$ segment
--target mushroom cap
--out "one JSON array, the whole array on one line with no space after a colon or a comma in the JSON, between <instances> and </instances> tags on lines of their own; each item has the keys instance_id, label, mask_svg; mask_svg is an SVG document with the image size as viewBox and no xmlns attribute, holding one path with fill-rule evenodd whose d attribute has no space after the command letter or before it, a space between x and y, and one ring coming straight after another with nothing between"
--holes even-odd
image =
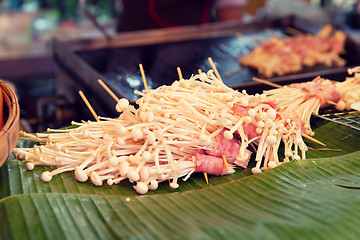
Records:
<instances>
[{"instance_id":1,"label":"mushroom cap","mask_svg":"<svg viewBox=\"0 0 360 240\"><path fill-rule=\"evenodd\" d=\"M84 170L78 166L76 166L75 169L75 177L77 181L82 182L86 182L88 180L88 176Z\"/></svg>"},{"instance_id":2,"label":"mushroom cap","mask_svg":"<svg viewBox=\"0 0 360 240\"><path fill-rule=\"evenodd\" d=\"M116 110L119 112L121 112L125 110L125 107L126 109L129 105L129 101L125 98L121 98L118 102L116 106Z\"/></svg>"},{"instance_id":3,"label":"mushroom cap","mask_svg":"<svg viewBox=\"0 0 360 240\"><path fill-rule=\"evenodd\" d=\"M151 190L156 190L158 187L158 182L154 179L150 181L149 188Z\"/></svg>"},{"instance_id":4,"label":"mushroom cap","mask_svg":"<svg viewBox=\"0 0 360 240\"><path fill-rule=\"evenodd\" d=\"M50 180L51 182L52 176L51 172L47 171L45 171L41 174L41 179L45 182L49 182Z\"/></svg>"},{"instance_id":5,"label":"mushroom cap","mask_svg":"<svg viewBox=\"0 0 360 240\"><path fill-rule=\"evenodd\" d=\"M136 186L134 186L134 190L135 189L137 193L141 194L145 194L147 193L149 188L148 188L147 184L146 184L143 182L137 182Z\"/></svg>"},{"instance_id":6,"label":"mushroom cap","mask_svg":"<svg viewBox=\"0 0 360 240\"><path fill-rule=\"evenodd\" d=\"M27 162L26 165L26 169L29 170L33 170L34 168L34 164L31 162Z\"/></svg>"},{"instance_id":7,"label":"mushroom cap","mask_svg":"<svg viewBox=\"0 0 360 240\"><path fill-rule=\"evenodd\" d=\"M100 177L98 173L94 171L92 173L91 171L90 178L92 183L96 186L102 186L103 182Z\"/></svg>"}]
</instances>

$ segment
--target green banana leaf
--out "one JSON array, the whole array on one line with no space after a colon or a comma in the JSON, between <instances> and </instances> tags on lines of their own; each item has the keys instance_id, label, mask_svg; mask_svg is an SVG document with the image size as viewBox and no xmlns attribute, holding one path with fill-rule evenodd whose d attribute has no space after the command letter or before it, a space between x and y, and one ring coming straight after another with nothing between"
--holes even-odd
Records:
<instances>
[{"instance_id":1,"label":"green banana leaf","mask_svg":"<svg viewBox=\"0 0 360 240\"><path fill-rule=\"evenodd\" d=\"M316 138L326 144L326 148L307 140L310 149L307 153L307 160L292 161L260 174L252 175L249 170L239 169L235 174L217 177L209 176L209 186L201 174L195 174L185 182L181 182L178 190L171 189L166 182L159 185L159 189L144 195L137 195L130 183L123 181L119 185L96 187L89 183L77 183L71 173L66 173L56 176L48 184L40 181L40 174L48 167L37 167L32 171L27 171L23 162L9 159L0 170L0 239L226 239L357 239L360 234L360 159L360 132L349 128L330 123L317 121ZM27 142L18 142L29 147L32 143Z\"/></svg>"}]
</instances>

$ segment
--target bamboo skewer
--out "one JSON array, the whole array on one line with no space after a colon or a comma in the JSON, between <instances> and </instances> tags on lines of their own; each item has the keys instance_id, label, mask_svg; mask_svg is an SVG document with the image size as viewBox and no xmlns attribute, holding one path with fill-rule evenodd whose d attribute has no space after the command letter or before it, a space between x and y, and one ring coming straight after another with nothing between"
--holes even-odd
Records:
<instances>
[{"instance_id":1,"label":"bamboo skewer","mask_svg":"<svg viewBox=\"0 0 360 240\"><path fill-rule=\"evenodd\" d=\"M306 134L302 133L301 135L305 138L307 138L309 140L319 144L323 146L325 146L327 145L318 140Z\"/></svg>"},{"instance_id":2,"label":"bamboo skewer","mask_svg":"<svg viewBox=\"0 0 360 240\"><path fill-rule=\"evenodd\" d=\"M144 71L143 66L142 64L139 64L139 66L143 82L144 86L144 88L147 92L148 88L148 87Z\"/></svg>"},{"instance_id":3,"label":"bamboo skewer","mask_svg":"<svg viewBox=\"0 0 360 240\"><path fill-rule=\"evenodd\" d=\"M211 66L214 71L215 75L219 80L223 82L221 77L213 61L211 57L209 57L208 60L209 61Z\"/></svg>"},{"instance_id":4,"label":"bamboo skewer","mask_svg":"<svg viewBox=\"0 0 360 240\"><path fill-rule=\"evenodd\" d=\"M269 81L264 79L256 78L258 77L253 77L253 80L267 85L277 88L279 88L284 87L280 85Z\"/></svg>"},{"instance_id":5,"label":"bamboo skewer","mask_svg":"<svg viewBox=\"0 0 360 240\"><path fill-rule=\"evenodd\" d=\"M111 90L101 79L98 79L99 84L113 97L116 102L118 102L120 100Z\"/></svg>"},{"instance_id":6,"label":"bamboo skewer","mask_svg":"<svg viewBox=\"0 0 360 240\"><path fill-rule=\"evenodd\" d=\"M332 101L328 100L327 102L328 104L336 106L338 104Z\"/></svg>"},{"instance_id":7,"label":"bamboo skewer","mask_svg":"<svg viewBox=\"0 0 360 240\"><path fill-rule=\"evenodd\" d=\"M206 172L203 172L205 180L207 185L209 185L209 183L208 176Z\"/></svg>"},{"instance_id":8,"label":"bamboo skewer","mask_svg":"<svg viewBox=\"0 0 360 240\"><path fill-rule=\"evenodd\" d=\"M98 116L94 110L85 96L81 90L80 89L79 93L81 97L92 114L96 120L96 121L100 121L99 117Z\"/></svg>"},{"instance_id":9,"label":"bamboo skewer","mask_svg":"<svg viewBox=\"0 0 360 240\"><path fill-rule=\"evenodd\" d=\"M223 161L227 171L228 171L228 167L227 160L225 154L223 154L222 157Z\"/></svg>"},{"instance_id":10,"label":"bamboo skewer","mask_svg":"<svg viewBox=\"0 0 360 240\"><path fill-rule=\"evenodd\" d=\"M179 75L179 80L183 79L183 78L180 67L177 67L178 77Z\"/></svg>"}]
</instances>

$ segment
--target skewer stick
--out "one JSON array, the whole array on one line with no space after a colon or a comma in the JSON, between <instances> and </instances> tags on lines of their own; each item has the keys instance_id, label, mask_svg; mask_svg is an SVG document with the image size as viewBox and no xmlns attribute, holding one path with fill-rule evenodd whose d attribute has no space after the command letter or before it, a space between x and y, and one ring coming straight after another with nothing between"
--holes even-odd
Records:
<instances>
[{"instance_id":1,"label":"skewer stick","mask_svg":"<svg viewBox=\"0 0 360 240\"><path fill-rule=\"evenodd\" d=\"M209 184L208 177L207 173L205 172L203 172L207 186Z\"/></svg>"},{"instance_id":2,"label":"skewer stick","mask_svg":"<svg viewBox=\"0 0 360 240\"><path fill-rule=\"evenodd\" d=\"M222 155L222 156L225 167L228 173L228 167L227 160L225 154Z\"/></svg>"},{"instance_id":3,"label":"skewer stick","mask_svg":"<svg viewBox=\"0 0 360 240\"><path fill-rule=\"evenodd\" d=\"M100 79L98 79L99 84L114 98L117 103L120 99L111 91L111 89Z\"/></svg>"},{"instance_id":4,"label":"skewer stick","mask_svg":"<svg viewBox=\"0 0 360 240\"><path fill-rule=\"evenodd\" d=\"M208 62L209 60L210 64L214 71L216 77L222 82L223 82L219 73L211 57L208 57Z\"/></svg>"},{"instance_id":5,"label":"skewer stick","mask_svg":"<svg viewBox=\"0 0 360 240\"><path fill-rule=\"evenodd\" d=\"M148 90L148 86L146 80L144 71L143 66L142 64L139 64L139 66L143 82L145 90Z\"/></svg>"},{"instance_id":6,"label":"skewer stick","mask_svg":"<svg viewBox=\"0 0 360 240\"><path fill-rule=\"evenodd\" d=\"M273 87L279 88L284 87L280 85L269 81L267 80L262 79L255 77L253 77L253 80Z\"/></svg>"},{"instance_id":7,"label":"skewer stick","mask_svg":"<svg viewBox=\"0 0 360 240\"><path fill-rule=\"evenodd\" d=\"M81 97L92 114L96 120L96 121L100 121L100 120L96 113L90 104L85 96L81 90L80 89L79 93Z\"/></svg>"},{"instance_id":8,"label":"skewer stick","mask_svg":"<svg viewBox=\"0 0 360 240\"><path fill-rule=\"evenodd\" d=\"M327 101L328 104L336 106L338 104L330 100Z\"/></svg>"},{"instance_id":9,"label":"skewer stick","mask_svg":"<svg viewBox=\"0 0 360 240\"><path fill-rule=\"evenodd\" d=\"M314 138L310 136L303 133L302 132L302 136L305 138L307 138L307 139L319 144L323 146L325 146L327 145Z\"/></svg>"},{"instance_id":10,"label":"skewer stick","mask_svg":"<svg viewBox=\"0 0 360 240\"><path fill-rule=\"evenodd\" d=\"M179 80L183 79L183 78L180 67L177 67L178 77L179 75Z\"/></svg>"}]
</instances>

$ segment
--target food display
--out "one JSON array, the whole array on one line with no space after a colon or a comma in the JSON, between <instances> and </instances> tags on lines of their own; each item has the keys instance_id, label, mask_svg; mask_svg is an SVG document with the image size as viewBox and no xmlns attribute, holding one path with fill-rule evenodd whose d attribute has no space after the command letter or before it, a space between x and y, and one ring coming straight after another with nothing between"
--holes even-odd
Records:
<instances>
[{"instance_id":1,"label":"food display","mask_svg":"<svg viewBox=\"0 0 360 240\"><path fill-rule=\"evenodd\" d=\"M168 239L170 235L180 239L270 239L274 238L333 239L353 238L359 235L360 212L356 211L360 203L359 187L360 165L359 143L360 137L359 124L347 123L359 119L359 113L352 110L360 100L360 68L343 68L320 66L308 67L301 65L301 73L263 80L284 85L265 92L263 86L252 82L253 77L260 77L253 68L241 67L236 56L243 56L257 45L273 37L285 37L284 33L296 35L297 28L308 34L317 26L293 17L238 27L233 23L219 26L221 33L215 32L212 24L208 35L205 26L187 31L178 28L170 29L169 35L154 35L160 42L130 33L105 43L106 49L101 50L103 38L78 42L89 47L89 55L77 50L80 44L64 43L69 49L59 47L54 55L58 80L72 80L76 86L70 88L77 100L77 89L86 104L78 101L69 107L63 98L46 106L44 118L28 118L36 112L28 112L26 107L35 107L20 88L20 106L24 107L21 117L38 122L26 132L17 130L16 135L20 140L11 138L6 127L12 109L20 108L16 101L9 101L4 91L4 119L3 138L0 145L5 160L0 170L1 193L0 214L2 221L0 239ZM159 75L153 75L154 61L159 59L153 50L184 42L206 46L198 49L198 63L170 64L182 67L184 75L163 63ZM355 66L358 47L347 29L346 53L340 55L348 66ZM54 122L53 110L68 114L68 107L77 111L76 116L69 114L65 121ZM108 62L120 68L120 76L103 68ZM224 81L211 63L212 70L208 71L207 56L212 56ZM175 55L181 58L192 54L182 47ZM138 61L146 64L147 85L142 67L137 68ZM225 73L236 67L241 70L227 78ZM160 60L174 59L168 49ZM277 66L270 57L264 60L264 65ZM30 90L46 87L37 80ZM10 141L15 143L15 150L3 144ZM111 90L97 83L100 77ZM153 84L160 78L164 79L163 86ZM328 37L335 36L336 32L330 32ZM31 92L43 96L45 92ZM34 99L44 103L43 97ZM107 56L118 56L117 61ZM173 77L167 77L166 72L171 72ZM312 135L319 141L309 140ZM94 117L84 117L89 115L89 109ZM71 56L66 50L74 51ZM335 121L328 120L334 115Z\"/></svg>"},{"instance_id":2,"label":"food display","mask_svg":"<svg viewBox=\"0 0 360 240\"><path fill-rule=\"evenodd\" d=\"M255 68L262 77L267 78L275 76L281 76L286 74L299 72L305 67L310 67L321 64L327 66L344 66L346 62L340 56L344 51L346 36L342 31L333 31L332 25L325 25L316 35L304 34L288 37L281 39L273 38L258 46L249 53L240 59L240 65Z\"/></svg>"},{"instance_id":3,"label":"food display","mask_svg":"<svg viewBox=\"0 0 360 240\"><path fill-rule=\"evenodd\" d=\"M206 73L200 72L189 79L181 79L168 86L162 86L156 89L146 89L142 92L136 91L141 97L137 102L137 109L123 98L118 101L115 109L122 114L117 118L99 117L99 121L75 122L71 123L77 128L59 129L48 129L49 133L41 133L33 134L22 132L22 139L39 142L40 146L14 149L18 157L27 161L27 169L31 170L37 165L54 166L55 170L43 172L41 177L44 182L50 181L54 175L64 172L73 171L77 180L81 182L91 181L95 186L100 186L105 182L110 185L115 184L127 179L134 184L134 189L140 194L144 194L151 190L155 190L160 182L169 181L170 187L175 188L179 186L179 179L187 180L194 172L216 175L232 174L236 167L246 168L253 152L256 164L251 170L255 174L280 165L293 159L304 159L307 148L302 138L304 124L301 119L289 117L286 113L279 111L276 103L268 100L264 94L249 95L244 91L240 92L227 87L212 69ZM284 157L278 153L281 144L284 148Z\"/></svg>"},{"instance_id":4,"label":"food display","mask_svg":"<svg viewBox=\"0 0 360 240\"><path fill-rule=\"evenodd\" d=\"M337 82L322 78L320 76L309 82L297 83L290 84L283 87L278 88L265 91L264 92L269 100L277 102L280 110L288 114L292 117L299 117L305 122L305 134L314 135L314 133L311 129L310 122L311 115L318 114L320 109L325 108L330 106L335 108L340 111L349 110L351 109L351 105L360 100L360 67L356 67L354 68L349 68L348 72L353 77L347 77L345 81L341 82Z\"/></svg>"}]
</instances>

